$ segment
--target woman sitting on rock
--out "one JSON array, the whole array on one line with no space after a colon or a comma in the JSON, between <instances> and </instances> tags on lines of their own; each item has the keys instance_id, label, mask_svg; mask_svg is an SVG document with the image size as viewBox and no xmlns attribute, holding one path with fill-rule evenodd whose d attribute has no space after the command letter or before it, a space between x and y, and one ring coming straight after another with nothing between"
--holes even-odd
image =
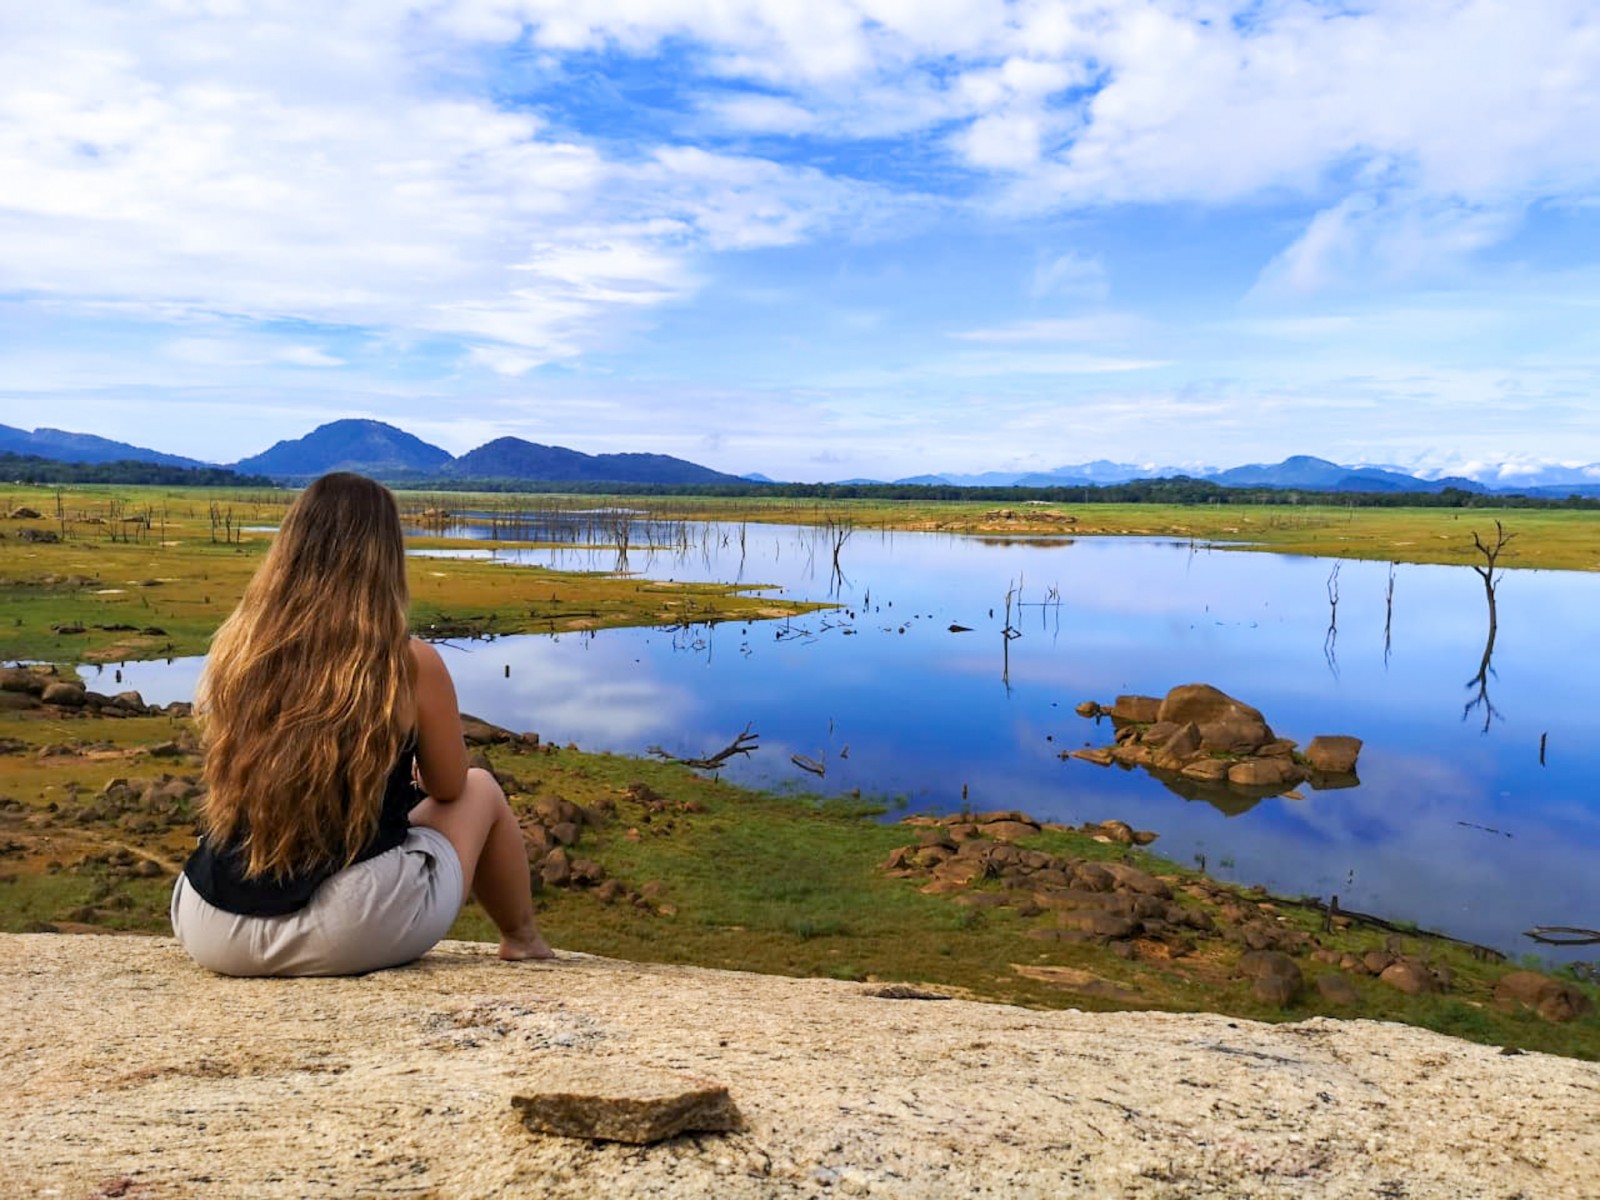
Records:
<instances>
[{"instance_id":1,"label":"woman sitting on rock","mask_svg":"<svg viewBox=\"0 0 1600 1200\"><path fill-rule=\"evenodd\" d=\"M553 956L536 925L524 839L504 795L490 772L468 767L454 685L436 649L407 635L408 592L402 530L394 499L384 487L357 475L335 472L316 481L295 501L239 605L215 635L196 698L206 746L200 843L175 885L171 908L173 931L194 959L212 971L239 976L358 974L415 960L447 934L467 895L475 895L501 932L500 957L515 960Z\"/></svg>"}]
</instances>

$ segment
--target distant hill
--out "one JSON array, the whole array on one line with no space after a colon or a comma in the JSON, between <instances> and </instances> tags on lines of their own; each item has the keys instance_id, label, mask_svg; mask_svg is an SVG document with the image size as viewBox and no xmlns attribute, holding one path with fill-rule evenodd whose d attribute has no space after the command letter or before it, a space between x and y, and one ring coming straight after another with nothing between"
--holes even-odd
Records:
<instances>
[{"instance_id":1,"label":"distant hill","mask_svg":"<svg viewBox=\"0 0 1600 1200\"><path fill-rule=\"evenodd\" d=\"M262 476L242 475L226 468L210 466L186 467L136 460L88 463L67 461L0 451L0 479L36 484L76 483L154 485L158 486L255 487L273 488L273 480Z\"/></svg>"},{"instance_id":2,"label":"distant hill","mask_svg":"<svg viewBox=\"0 0 1600 1200\"><path fill-rule=\"evenodd\" d=\"M452 476L487 479L521 479L545 482L622 482L663 484L740 483L741 479L671 456L637 453L591 455L561 447L544 445L504 436L456 458L445 472Z\"/></svg>"},{"instance_id":3,"label":"distant hill","mask_svg":"<svg viewBox=\"0 0 1600 1200\"><path fill-rule=\"evenodd\" d=\"M1211 481L1223 486L1293 488L1323 491L1383 491L1436 490L1421 486L1421 481L1391 472L1367 468L1348 468L1314 456L1293 456L1273 465L1254 464L1232 468L1207 476Z\"/></svg>"},{"instance_id":4,"label":"distant hill","mask_svg":"<svg viewBox=\"0 0 1600 1200\"><path fill-rule=\"evenodd\" d=\"M1600 497L1600 483L1588 483L1565 485L1549 485L1537 487L1514 489L1518 494L1558 500L1573 496L1588 497Z\"/></svg>"},{"instance_id":5,"label":"distant hill","mask_svg":"<svg viewBox=\"0 0 1600 1200\"><path fill-rule=\"evenodd\" d=\"M1339 465L1317 457L1301 455L1291 457L1276 465L1248 465L1210 474L1204 477L1222 486L1242 487L1302 488L1307 490L1354 492L1438 492L1453 484L1442 481L1429 481L1390 470L1367 467L1354 468ZM1483 486L1460 480L1453 483L1457 486L1465 485L1469 490L1484 491Z\"/></svg>"},{"instance_id":6,"label":"distant hill","mask_svg":"<svg viewBox=\"0 0 1600 1200\"><path fill-rule=\"evenodd\" d=\"M233 464L233 469L242 473L258 473L286 480L307 480L335 470L348 470L376 476L411 473L442 474L453 461L449 453L387 423L365 419L341 419L321 426L301 438L281 441L264 452Z\"/></svg>"},{"instance_id":7,"label":"distant hill","mask_svg":"<svg viewBox=\"0 0 1600 1200\"><path fill-rule=\"evenodd\" d=\"M1114 485L1138 480L1161 479L1184 476L1216 483L1221 486L1355 492L1437 492L1451 487L1478 492L1489 490L1481 483L1460 477L1427 480L1391 468L1343 466L1314 456L1298 455L1277 464L1255 464L1222 470L1143 466L1101 460L1031 472L988 472L978 475L949 473L918 475L894 481L903 484L972 487L1078 487Z\"/></svg>"},{"instance_id":8,"label":"distant hill","mask_svg":"<svg viewBox=\"0 0 1600 1200\"><path fill-rule=\"evenodd\" d=\"M738 478L671 456L637 453L591 455L558 446L543 445L512 437L498 438L455 459L447 452L391 425L374 420L344 419L321 426L299 439L281 441L268 450L234 465L235 470L265 474L284 481L304 481L334 470L351 470L382 479L404 480L409 486L448 480L521 480L543 482L666 484L719 484L740 482Z\"/></svg>"},{"instance_id":9,"label":"distant hill","mask_svg":"<svg viewBox=\"0 0 1600 1200\"><path fill-rule=\"evenodd\" d=\"M205 468L213 465L190 458L165 453L89 434L71 432L44 427L29 431L0 424L0 453L37 457L61 462L86 463L141 462L181 468Z\"/></svg>"}]
</instances>

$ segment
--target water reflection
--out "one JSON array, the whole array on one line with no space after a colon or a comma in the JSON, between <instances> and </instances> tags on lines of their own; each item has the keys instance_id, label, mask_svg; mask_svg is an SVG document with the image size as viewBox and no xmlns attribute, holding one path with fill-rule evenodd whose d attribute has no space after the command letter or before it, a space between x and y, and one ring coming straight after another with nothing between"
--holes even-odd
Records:
<instances>
[{"instance_id":1,"label":"water reflection","mask_svg":"<svg viewBox=\"0 0 1600 1200\"><path fill-rule=\"evenodd\" d=\"M1338 578L1342 563L1335 562L1326 582L1326 588L1329 604L1329 622L1324 639L1324 655L1331 673L1337 678L1338 668L1336 651L1337 637L1337 617L1339 598Z\"/></svg>"},{"instance_id":2,"label":"water reflection","mask_svg":"<svg viewBox=\"0 0 1600 1200\"><path fill-rule=\"evenodd\" d=\"M1362 782L1356 773L1315 775L1293 785L1271 785L1251 786L1224 780L1214 782L1187 778L1178 773L1151 768L1148 773L1174 794L1186 800L1206 803L1227 817L1241 816L1266 800L1282 797L1297 801L1304 798L1303 789L1315 792L1347 790L1359 787Z\"/></svg>"},{"instance_id":3,"label":"water reflection","mask_svg":"<svg viewBox=\"0 0 1600 1200\"><path fill-rule=\"evenodd\" d=\"M1155 849L1181 862L1201 853L1215 874L1292 893L1339 894L1344 906L1417 922L1520 954L1523 930L1539 924L1591 925L1600 909L1600 819L1591 782L1600 771L1584 665L1600 658L1600 576L1509 571L1498 593L1492 650L1495 718L1487 732L1461 720L1461 666L1484 644L1479 582L1467 569L1348 561L1338 569L1338 673L1325 657L1330 610L1328 561L1220 551L1184 543L1053 539L1020 544L855 528L841 547L837 580L826 530L725 524L693 531L687 547L651 546L636 522L629 530L629 568L656 578L753 580L805 599L835 594L842 607L781 621L500 639L446 650L465 708L488 720L594 750L704 757L750 728L760 749L723 765L725 778L767 786L875 796L916 809L956 810L964 787L974 808L1022 808L1072 823L1116 817L1163 834ZM1159 694L1184 682L1207 682L1259 708L1276 731L1305 744L1318 733L1349 733L1364 739L1360 787L1287 797L1186 794L1144 774L1061 760L1060 752L1096 743L1097 733L1072 707L1126 693ZM155 703L190 695L198 661L125 665L126 682ZM616 545L566 545L494 553L588 571L615 566ZM1548 736L1549 765L1537 766L1540 735ZM795 760L826 764L821 778Z\"/></svg>"}]
</instances>

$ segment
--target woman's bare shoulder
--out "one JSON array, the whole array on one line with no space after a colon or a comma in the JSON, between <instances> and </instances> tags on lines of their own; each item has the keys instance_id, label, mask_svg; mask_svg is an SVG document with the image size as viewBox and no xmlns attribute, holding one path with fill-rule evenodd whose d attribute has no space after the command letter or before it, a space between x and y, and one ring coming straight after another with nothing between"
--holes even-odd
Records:
<instances>
[{"instance_id":1,"label":"woman's bare shoulder","mask_svg":"<svg viewBox=\"0 0 1600 1200\"><path fill-rule=\"evenodd\" d=\"M420 672L447 672L441 656L432 644L413 636L409 640L409 648L414 662Z\"/></svg>"}]
</instances>

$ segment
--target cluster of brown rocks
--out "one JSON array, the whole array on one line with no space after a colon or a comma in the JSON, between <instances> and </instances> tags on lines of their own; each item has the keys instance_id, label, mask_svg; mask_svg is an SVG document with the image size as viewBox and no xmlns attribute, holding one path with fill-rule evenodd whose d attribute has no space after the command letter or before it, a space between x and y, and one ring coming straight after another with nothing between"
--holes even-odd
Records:
<instances>
[{"instance_id":1,"label":"cluster of brown rocks","mask_svg":"<svg viewBox=\"0 0 1600 1200\"><path fill-rule=\"evenodd\" d=\"M1360 955L1323 948L1311 951L1311 960L1339 968L1321 972L1315 982L1324 999L1336 1005L1357 1005L1360 998L1349 977L1369 976L1407 995L1437 994L1450 991L1455 979L1447 964L1430 962L1424 957L1404 952L1401 938L1389 937L1385 948L1370 950ZM1495 982L1493 1002L1505 1012L1524 1007L1550 1022L1567 1022L1593 1012L1592 1001L1574 984L1535 971L1512 971ZM1299 965L1289 955L1273 951L1251 951L1240 957L1239 972L1255 981L1254 991L1258 999L1287 1006L1297 998L1304 984Z\"/></svg>"},{"instance_id":2,"label":"cluster of brown rocks","mask_svg":"<svg viewBox=\"0 0 1600 1200\"><path fill-rule=\"evenodd\" d=\"M170 829L191 824L200 801L206 791L204 782L198 775L162 773L157 776L139 779L113 778L91 800L67 814L78 824L114 824L129 833L143 835L160 834Z\"/></svg>"},{"instance_id":3,"label":"cluster of brown rocks","mask_svg":"<svg viewBox=\"0 0 1600 1200\"><path fill-rule=\"evenodd\" d=\"M615 806L608 800L591 809L558 796L541 796L528 801L518 794L514 802L522 814L520 822L534 880L541 886L588 890L601 904L627 904L643 912L672 916L677 908L663 901L664 886L655 880L634 888L616 878L608 878L603 866L591 858L579 855L575 850L585 829L596 828L616 816ZM521 790L517 780L507 779L508 791L514 794Z\"/></svg>"},{"instance_id":4,"label":"cluster of brown rocks","mask_svg":"<svg viewBox=\"0 0 1600 1200\"><path fill-rule=\"evenodd\" d=\"M1318 947L1310 952L1310 960L1325 966L1315 977L1316 990L1330 1005L1354 1007L1361 1001L1351 977L1370 976L1406 995L1433 994L1449 990L1454 976L1447 965L1430 963L1424 956L1404 954L1400 938L1391 938L1389 949L1368 951L1362 956ZM1253 994L1262 1002L1288 1007L1297 1001L1305 988L1305 978L1297 959L1281 950L1248 950L1240 957L1237 973L1253 981Z\"/></svg>"},{"instance_id":5,"label":"cluster of brown rocks","mask_svg":"<svg viewBox=\"0 0 1600 1200\"><path fill-rule=\"evenodd\" d=\"M1120 695L1110 707L1089 700L1077 706L1079 716L1110 719L1116 739L1112 746L1066 751L1061 755L1104 765L1142 766L1157 774L1180 778L1201 785L1218 785L1273 794L1307 781L1314 788L1348 787L1357 784L1355 769L1362 743L1358 738L1342 735L1317 736L1302 752L1294 741L1276 736L1258 710L1205 683L1175 686L1164 698L1139 695Z\"/></svg>"},{"instance_id":6,"label":"cluster of brown rocks","mask_svg":"<svg viewBox=\"0 0 1600 1200\"><path fill-rule=\"evenodd\" d=\"M664 885L651 880L636 889L608 876L602 864L575 852L585 829L596 828L617 816L616 804L607 798L592 808L579 805L559 796L533 796L537 788L494 766L483 751L496 745L521 753L555 753L558 747L542 742L538 733L512 731L469 714L462 714L463 735L472 754L472 764L493 772L517 809L535 885L588 890L603 904L624 904L659 915L674 915L676 907L663 901ZM648 825L671 806L644 783L635 782L624 788L623 797L641 807L640 824ZM656 823L657 833L670 832L670 820ZM630 841L642 836L636 825L625 832ZM678 806L693 811L699 806Z\"/></svg>"},{"instance_id":7,"label":"cluster of brown rocks","mask_svg":"<svg viewBox=\"0 0 1600 1200\"><path fill-rule=\"evenodd\" d=\"M593 859L574 854L585 828L599 827L606 815L557 796L529 796L536 789L504 771L495 768L483 751L490 746L504 746L515 752L552 751L555 747L543 745L538 734L514 732L469 714L461 714L464 738L472 753L471 764L493 773L517 809L532 874L536 886L604 889L607 901L614 900L622 889L617 881L607 880L604 868Z\"/></svg>"},{"instance_id":8,"label":"cluster of brown rocks","mask_svg":"<svg viewBox=\"0 0 1600 1200\"><path fill-rule=\"evenodd\" d=\"M894 849L883 864L884 871L901 878L927 877L923 891L930 894L962 893L956 901L975 908L1008 907L1025 918L1054 912L1054 924L1031 930L1031 936L1062 942L1111 944L1123 956L1175 957L1195 949L1191 934L1215 928L1205 910L1176 901L1170 884L1128 863L1071 859L1016 844L1017 839L1037 835L1043 826L1021 812L995 812L921 828L918 843ZM1001 891L972 891L973 886L992 879L1000 882Z\"/></svg>"},{"instance_id":9,"label":"cluster of brown rocks","mask_svg":"<svg viewBox=\"0 0 1600 1200\"><path fill-rule=\"evenodd\" d=\"M605 880L605 871L598 862L574 853L585 828L598 826L604 820L599 813L558 796L542 796L531 800L532 813L518 813L533 877L545 886L580 888L596 886Z\"/></svg>"},{"instance_id":10,"label":"cluster of brown rocks","mask_svg":"<svg viewBox=\"0 0 1600 1200\"><path fill-rule=\"evenodd\" d=\"M1450 968L1427 955L1407 952L1404 937L1389 935L1382 946L1359 953L1323 947L1316 935L1285 920L1283 904L1258 887L1244 891L1204 878L1159 877L1127 862L1071 858L1016 843L1046 830L1071 828L1040 823L1023 813L1007 811L945 818L908 818L919 830L918 842L893 849L881 868L894 877L923 880L924 893L951 895L956 903L975 909L1008 909L1019 917L1039 919L1027 936L1058 943L1101 945L1127 960L1168 961L1197 953L1203 942L1240 948L1235 975L1251 981L1253 995L1261 1002L1288 1009L1305 996L1308 972L1315 970L1314 987L1325 1004L1355 1008L1362 1000L1354 980L1369 978L1408 996L1448 992L1455 982ZM1570 1020L1591 1010L1587 997L1573 985L1535 972L1515 972L1500 979L1494 998L1503 1008L1518 1003L1551 1021ZM1119 821L1077 828L1099 840L1133 844L1138 834ZM1329 913L1328 929L1349 929L1352 917Z\"/></svg>"},{"instance_id":11,"label":"cluster of brown rocks","mask_svg":"<svg viewBox=\"0 0 1600 1200\"><path fill-rule=\"evenodd\" d=\"M129 690L110 695L89 689L80 681L62 676L54 667L0 667L0 710L53 709L55 715L83 714L88 716L114 718L159 715L180 717L189 715L192 707L186 702L174 702L164 706L147 705L137 691Z\"/></svg>"},{"instance_id":12,"label":"cluster of brown rocks","mask_svg":"<svg viewBox=\"0 0 1600 1200\"><path fill-rule=\"evenodd\" d=\"M1537 972L1524 970L1509 973L1497 981L1494 993L1495 1003L1504 1010L1511 1011L1521 1008L1531 1010L1546 1020L1557 1022L1569 1021L1587 1015L1594 1010L1589 997L1572 984Z\"/></svg>"}]
</instances>

